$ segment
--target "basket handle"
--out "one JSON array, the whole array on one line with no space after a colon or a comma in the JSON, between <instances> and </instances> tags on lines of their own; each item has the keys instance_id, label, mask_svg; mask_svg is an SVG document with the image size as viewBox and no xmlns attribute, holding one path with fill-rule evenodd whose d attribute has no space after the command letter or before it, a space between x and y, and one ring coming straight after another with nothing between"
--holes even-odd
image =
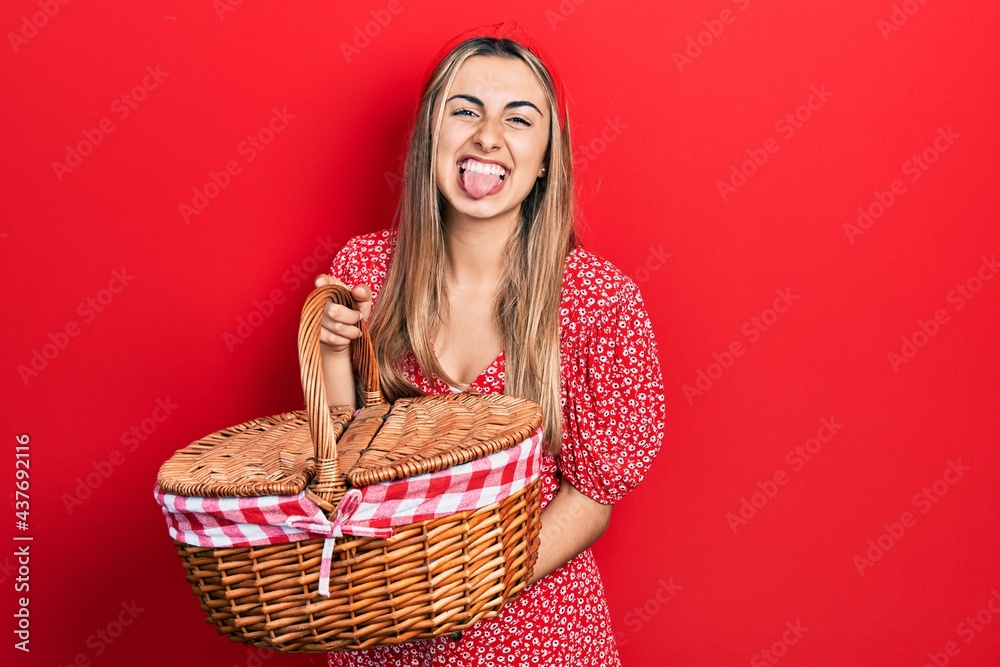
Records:
<instances>
[{"instance_id":1,"label":"basket handle","mask_svg":"<svg viewBox=\"0 0 1000 667\"><path fill-rule=\"evenodd\" d=\"M320 488L341 482L337 459L336 443L333 437L333 428L323 375L320 342L321 321L328 301L359 310L349 288L339 285L325 285L315 289L307 298L302 310L298 338L298 345L301 379L309 427L316 457L316 470L315 485ZM358 321L362 335L351 343L352 358L357 369L361 386L361 396L365 407L385 403L381 389L374 349L367 323L363 319Z\"/></svg>"}]
</instances>

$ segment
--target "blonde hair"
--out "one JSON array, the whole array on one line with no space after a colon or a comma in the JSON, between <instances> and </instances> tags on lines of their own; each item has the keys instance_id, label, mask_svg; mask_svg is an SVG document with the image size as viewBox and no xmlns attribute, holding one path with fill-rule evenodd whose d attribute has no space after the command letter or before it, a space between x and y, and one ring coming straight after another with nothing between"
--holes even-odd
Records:
<instances>
[{"instance_id":1,"label":"blonde hair","mask_svg":"<svg viewBox=\"0 0 1000 667\"><path fill-rule=\"evenodd\" d=\"M442 219L441 198L436 182L437 138L444 115L444 103L434 118L435 105L450 89L460 66L471 56L496 56L521 60L530 68L544 90L549 110L550 124L545 178L539 178L521 205L521 223L509 239L504 252L504 267L493 312L505 352L504 393L534 400L542 407L544 432L550 452L557 453L562 439L562 407L559 329L562 279L566 257L575 245L571 143L568 118L561 126L553 81L543 63L529 50L514 40L477 37L461 42L437 65L423 93L405 161L403 189L394 219L396 246L379 299L392 307L375 308L371 323L383 388L389 400L421 393L403 376L401 363L412 349L421 370L454 384L438 363L433 351L432 336L447 307L445 277L445 230Z\"/></svg>"}]
</instances>

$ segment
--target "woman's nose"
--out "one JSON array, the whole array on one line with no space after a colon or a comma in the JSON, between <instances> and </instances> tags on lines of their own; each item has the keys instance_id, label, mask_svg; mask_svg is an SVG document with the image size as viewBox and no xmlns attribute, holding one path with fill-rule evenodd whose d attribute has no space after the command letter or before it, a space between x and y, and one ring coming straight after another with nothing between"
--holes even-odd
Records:
<instances>
[{"instance_id":1,"label":"woman's nose","mask_svg":"<svg viewBox=\"0 0 1000 667\"><path fill-rule=\"evenodd\" d=\"M499 119L485 117L480 124L475 134L474 141L484 152L494 150L500 147L502 143L502 130Z\"/></svg>"}]
</instances>

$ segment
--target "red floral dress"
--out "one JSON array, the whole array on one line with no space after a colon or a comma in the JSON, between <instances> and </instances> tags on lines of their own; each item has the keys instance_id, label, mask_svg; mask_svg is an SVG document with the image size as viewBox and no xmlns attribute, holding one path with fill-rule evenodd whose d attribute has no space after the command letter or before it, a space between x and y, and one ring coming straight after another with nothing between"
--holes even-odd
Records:
<instances>
[{"instance_id":1,"label":"red floral dress","mask_svg":"<svg viewBox=\"0 0 1000 667\"><path fill-rule=\"evenodd\" d=\"M542 508L555 497L562 478L594 500L607 505L619 501L643 478L659 449L663 435L664 397L656 347L647 313L636 285L609 263L578 247L567 257L563 281L560 328L564 436L559 458L544 455L542 470ZM478 622L456 641L449 637L361 651L329 653L330 667L418 666L527 665L578 667L613 667L620 666L601 577L590 549L523 590L519 598L505 607L497 617ZM372 289L374 306L394 248L394 233L385 231L354 238L334 258L330 273L351 286L365 283ZM467 389L483 393L502 393L504 378L503 352ZM411 381L428 395L454 391L443 380L425 377L412 355L402 368Z\"/></svg>"}]
</instances>

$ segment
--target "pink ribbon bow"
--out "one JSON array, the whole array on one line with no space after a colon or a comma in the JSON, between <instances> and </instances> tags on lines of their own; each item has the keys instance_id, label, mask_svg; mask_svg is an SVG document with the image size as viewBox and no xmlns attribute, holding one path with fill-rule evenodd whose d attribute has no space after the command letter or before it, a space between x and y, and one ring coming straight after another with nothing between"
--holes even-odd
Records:
<instances>
[{"instance_id":1,"label":"pink ribbon bow","mask_svg":"<svg viewBox=\"0 0 1000 667\"><path fill-rule=\"evenodd\" d=\"M350 518L360 505L362 500L362 492L357 489L350 489L339 503L333 520L327 520L321 512L315 517L294 516L287 518L287 525L311 534L326 537L322 554L318 592L325 597L329 597L329 583L333 549L337 538L346 535L361 537L387 538L392 536L393 532L392 528L377 528L361 525L351 525Z\"/></svg>"}]
</instances>

